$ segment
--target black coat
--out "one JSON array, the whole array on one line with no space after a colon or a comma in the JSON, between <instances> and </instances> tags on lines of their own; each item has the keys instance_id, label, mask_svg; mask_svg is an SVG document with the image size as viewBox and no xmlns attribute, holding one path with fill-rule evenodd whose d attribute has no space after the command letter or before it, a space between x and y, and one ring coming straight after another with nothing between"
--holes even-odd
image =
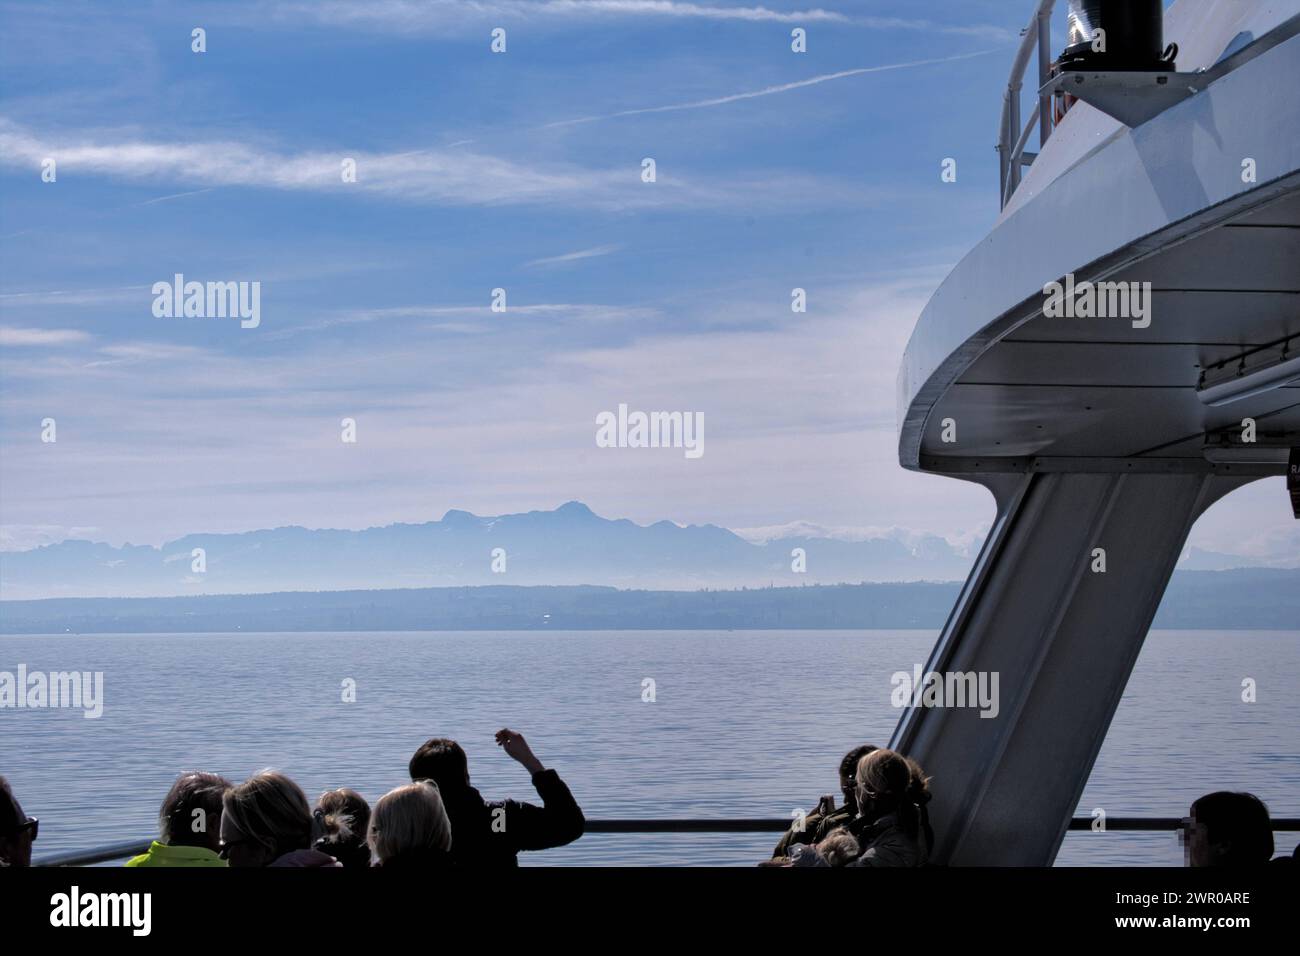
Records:
<instances>
[{"instance_id":1,"label":"black coat","mask_svg":"<svg viewBox=\"0 0 1300 956\"><path fill-rule=\"evenodd\" d=\"M586 820L567 786L553 769L534 774L532 781L542 801L542 806L510 800L487 802L476 789L468 786L454 793L444 789L442 796L452 828L451 858L454 865L468 867L517 866L517 852L552 848L570 843L582 836Z\"/></svg>"}]
</instances>

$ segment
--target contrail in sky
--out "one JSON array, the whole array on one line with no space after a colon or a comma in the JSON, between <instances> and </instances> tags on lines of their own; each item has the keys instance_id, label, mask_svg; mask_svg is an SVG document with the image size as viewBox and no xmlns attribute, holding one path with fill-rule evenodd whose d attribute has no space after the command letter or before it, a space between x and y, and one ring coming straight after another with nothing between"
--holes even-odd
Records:
<instances>
[{"instance_id":1,"label":"contrail in sky","mask_svg":"<svg viewBox=\"0 0 1300 956\"><path fill-rule=\"evenodd\" d=\"M625 110L603 115L585 117L548 123L536 128L544 129L576 125L635 115L705 108L786 92L835 80L854 76L950 62L986 55L998 51L990 49L946 57L859 68L821 75L798 81L720 97L675 104Z\"/></svg>"}]
</instances>

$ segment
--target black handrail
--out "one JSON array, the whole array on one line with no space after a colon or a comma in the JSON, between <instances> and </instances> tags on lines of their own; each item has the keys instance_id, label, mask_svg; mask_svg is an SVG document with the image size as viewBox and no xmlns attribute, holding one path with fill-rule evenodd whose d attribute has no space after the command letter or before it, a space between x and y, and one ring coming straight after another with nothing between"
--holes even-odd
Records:
<instances>
[{"instance_id":1,"label":"black handrail","mask_svg":"<svg viewBox=\"0 0 1300 956\"><path fill-rule=\"evenodd\" d=\"M585 833L780 833L788 829L793 821L787 818L753 818L749 819L611 819L586 821ZM88 850L53 854L35 861L33 865L42 867L85 866L131 857L147 852L150 841L131 841ZM1182 828L1183 818L1167 817L1106 817L1105 830L1126 831L1174 832ZM1271 821L1274 832L1300 832L1300 818L1276 818ZM1077 817L1070 820L1069 831L1090 831L1095 824L1092 817Z\"/></svg>"}]
</instances>

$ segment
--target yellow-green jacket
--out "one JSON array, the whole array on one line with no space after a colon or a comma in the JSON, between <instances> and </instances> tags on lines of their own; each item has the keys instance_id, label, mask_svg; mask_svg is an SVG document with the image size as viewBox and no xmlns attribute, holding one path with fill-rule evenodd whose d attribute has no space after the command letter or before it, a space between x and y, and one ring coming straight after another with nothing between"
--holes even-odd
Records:
<instances>
[{"instance_id":1,"label":"yellow-green jacket","mask_svg":"<svg viewBox=\"0 0 1300 956\"><path fill-rule=\"evenodd\" d=\"M182 846L172 846L153 841L147 853L132 858L125 863L126 867L226 867L228 863L209 848Z\"/></svg>"}]
</instances>

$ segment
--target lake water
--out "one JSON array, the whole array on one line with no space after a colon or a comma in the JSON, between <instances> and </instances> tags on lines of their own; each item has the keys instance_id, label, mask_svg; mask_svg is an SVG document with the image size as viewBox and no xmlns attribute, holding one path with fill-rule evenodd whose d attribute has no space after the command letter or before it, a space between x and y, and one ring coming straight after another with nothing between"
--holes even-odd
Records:
<instances>
[{"instance_id":1,"label":"lake water","mask_svg":"<svg viewBox=\"0 0 1300 956\"><path fill-rule=\"evenodd\" d=\"M494 747L492 734L504 725L524 733L540 758L568 782L588 817L784 817L833 790L840 755L859 742L887 743L900 712L890 705L890 674L925 661L937 635L924 631L674 632L619 631L37 636L0 636L0 670L103 671L105 703L102 718L86 720L79 710L0 710L0 773L8 776L27 813L42 819L36 856L155 835L157 806L179 770L198 768L239 780L266 766L289 772L313 799L324 789L351 785L371 800L403 782L410 753L429 735L453 736L467 749L473 781L488 798L536 799L525 771ZM1081 816L1100 806L1113 816L1182 816L1195 796L1216 789L1249 789L1266 801L1275 816L1300 816L1300 698L1300 632L1154 631L1149 637L1078 809ZM691 834L687 835L587 835L569 848L521 856L524 864L752 864L768 855L776 835ZM1182 864L1175 835L1112 832L1068 834L1057 864ZM1258 702L1241 702L1241 681L1257 680ZM356 680L356 702L342 702L341 682ZM642 701L645 678L655 680L655 702ZM1283 834L1279 850L1300 836Z\"/></svg>"}]
</instances>

